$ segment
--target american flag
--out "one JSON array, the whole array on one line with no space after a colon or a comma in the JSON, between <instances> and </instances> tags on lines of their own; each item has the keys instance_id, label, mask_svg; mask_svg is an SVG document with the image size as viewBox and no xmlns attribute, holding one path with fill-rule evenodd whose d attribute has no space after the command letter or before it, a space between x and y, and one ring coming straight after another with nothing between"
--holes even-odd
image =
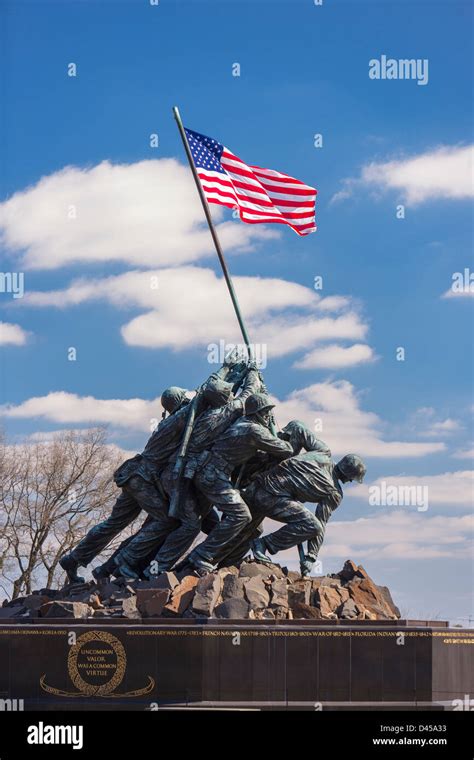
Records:
<instances>
[{"instance_id":1,"label":"american flag","mask_svg":"<svg viewBox=\"0 0 474 760\"><path fill-rule=\"evenodd\" d=\"M248 165L216 140L185 128L185 132L201 184L208 202L214 203L238 209L241 220L247 223L283 223L288 225L300 235L306 235L316 230L315 219L315 202L317 190L289 176L274 170Z\"/></svg>"}]
</instances>

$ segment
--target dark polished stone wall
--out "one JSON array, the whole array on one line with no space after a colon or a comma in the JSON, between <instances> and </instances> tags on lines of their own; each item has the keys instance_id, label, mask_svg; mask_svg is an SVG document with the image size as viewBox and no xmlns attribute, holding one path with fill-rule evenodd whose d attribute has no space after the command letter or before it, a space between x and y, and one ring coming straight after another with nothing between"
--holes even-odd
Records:
<instances>
[{"instance_id":1,"label":"dark polished stone wall","mask_svg":"<svg viewBox=\"0 0 474 760\"><path fill-rule=\"evenodd\" d=\"M371 622L330 625L325 621L289 621L286 625L254 621L214 622L200 625L188 620L132 624L127 619L113 625L63 620L57 623L1 624L0 629L0 701L0 709L60 709L161 709L172 706L240 706L265 708L362 709L372 706L451 709L468 695L474 695L474 631L430 625L430 621Z\"/></svg>"}]
</instances>

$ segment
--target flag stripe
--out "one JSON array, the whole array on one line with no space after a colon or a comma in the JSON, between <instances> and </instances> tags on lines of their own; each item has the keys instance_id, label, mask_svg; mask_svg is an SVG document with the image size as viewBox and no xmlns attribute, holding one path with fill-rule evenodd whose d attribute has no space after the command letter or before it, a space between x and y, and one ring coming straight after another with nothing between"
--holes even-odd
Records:
<instances>
[{"instance_id":1,"label":"flag stripe","mask_svg":"<svg viewBox=\"0 0 474 760\"><path fill-rule=\"evenodd\" d=\"M255 208L272 209L283 207L287 216L297 213L307 216L314 216L313 206L311 203L303 204L298 201L275 204L270 201L253 197L254 194L243 194L234 189L231 184L215 181L208 181L206 177L201 174L199 174L203 188L207 192L212 192L217 191L223 195L227 195L241 201L245 205L254 206Z\"/></svg>"},{"instance_id":2,"label":"flag stripe","mask_svg":"<svg viewBox=\"0 0 474 760\"><path fill-rule=\"evenodd\" d=\"M235 194L229 188L225 188L217 184L208 184L205 180L201 183L206 194L211 194L234 199L236 205L240 205L257 210L264 214L268 215L269 211L273 211L278 208L275 204L269 203L257 203L248 200L246 196L243 196L239 193ZM297 203L289 207L291 211L285 206L285 217L292 218L312 218L314 215L313 209L302 207Z\"/></svg>"},{"instance_id":3,"label":"flag stripe","mask_svg":"<svg viewBox=\"0 0 474 760\"><path fill-rule=\"evenodd\" d=\"M276 205L289 206L287 207L298 206L307 206L314 209L314 201L308 196L303 197L298 196L294 201L290 200L293 195L273 194L266 193L263 189L261 192L254 190L254 186L250 186L252 190L247 190L247 184L236 181L231 181L224 179L224 175L217 175L205 172L200 170L197 175L204 181L208 182L209 180L223 186L235 189L236 194L243 197L255 198L267 201L269 204L274 205L272 201L276 201ZM240 192L243 190L247 191L244 193Z\"/></svg>"},{"instance_id":4,"label":"flag stripe","mask_svg":"<svg viewBox=\"0 0 474 760\"><path fill-rule=\"evenodd\" d=\"M293 183L296 185L302 185L306 187L309 187L297 179L290 177L275 170L266 169L252 164L250 167L254 172L256 174L264 177L273 178L277 181ZM223 149L222 157L236 162L242 164L243 166L247 166L244 162L225 148Z\"/></svg>"}]
</instances>

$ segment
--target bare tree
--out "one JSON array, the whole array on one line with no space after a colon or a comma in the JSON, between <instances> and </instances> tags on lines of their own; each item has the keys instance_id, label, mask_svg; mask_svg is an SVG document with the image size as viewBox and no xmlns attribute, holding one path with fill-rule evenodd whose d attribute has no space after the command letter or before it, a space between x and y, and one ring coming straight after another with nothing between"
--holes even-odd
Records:
<instances>
[{"instance_id":1,"label":"bare tree","mask_svg":"<svg viewBox=\"0 0 474 760\"><path fill-rule=\"evenodd\" d=\"M124 457L115 447L107 445L105 428L96 428L83 431L61 431L45 441L12 445L0 437L0 574L4 591L9 585L11 598L31 592L34 583L51 586L62 570L58 565L61 555L72 548L84 536L88 529L101 520L109 513L118 494L111 475Z\"/></svg>"}]
</instances>

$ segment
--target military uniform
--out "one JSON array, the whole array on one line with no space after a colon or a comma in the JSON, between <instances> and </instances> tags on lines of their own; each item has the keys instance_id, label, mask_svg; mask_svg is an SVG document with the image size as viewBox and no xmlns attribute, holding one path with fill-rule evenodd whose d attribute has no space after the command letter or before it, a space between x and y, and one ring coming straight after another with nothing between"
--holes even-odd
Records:
<instances>
[{"instance_id":1,"label":"military uniform","mask_svg":"<svg viewBox=\"0 0 474 760\"><path fill-rule=\"evenodd\" d=\"M200 464L202 452L243 413L246 398L260 387L259 373L253 368L248 373L241 393L235 398L216 408L208 408L200 414L194 425L188 446L184 481L180 493L179 522L173 519L173 524L155 557L159 571L170 570L177 560L189 549L201 530L203 509L195 492L195 488L191 480ZM149 521L116 558L117 563L124 561L131 567L135 567L142 557L157 549L163 534L161 522ZM174 470L177 455L175 453L162 471L160 477L160 486L169 500L176 485ZM219 398L219 382L214 387L215 399L209 393L206 400L213 401ZM212 507L209 503L203 512L207 512Z\"/></svg>"},{"instance_id":2,"label":"military uniform","mask_svg":"<svg viewBox=\"0 0 474 760\"><path fill-rule=\"evenodd\" d=\"M254 512L287 525L264 537L265 545L272 554L282 551L305 541L309 541L309 553L316 558L324 536L326 525L332 513L339 505L343 497L342 489L334 472L335 465L328 456L317 451L311 451L291 457L265 473L256 477L243 493L245 499ZM317 503L315 514L304 506L304 502Z\"/></svg>"},{"instance_id":3,"label":"military uniform","mask_svg":"<svg viewBox=\"0 0 474 760\"><path fill-rule=\"evenodd\" d=\"M70 554L73 560L84 567L107 546L113 538L137 518L142 509L154 519L158 539L171 531L178 523L167 515L167 498L159 483L159 473L178 446L187 420L190 405L185 405L160 423L150 437L143 452L123 463L114 474L115 483L123 489L108 518L91 529ZM203 398L198 401L201 411L206 402Z\"/></svg>"},{"instance_id":4,"label":"military uniform","mask_svg":"<svg viewBox=\"0 0 474 760\"><path fill-rule=\"evenodd\" d=\"M122 491L115 504L109 517L105 520L92 528L71 553L72 558L81 566L86 566L109 544L111 540L136 519L142 510L146 511L160 526L160 530L172 530L172 523L166 512L166 504L163 498L154 485L138 475L132 475L122 487Z\"/></svg>"},{"instance_id":5,"label":"military uniform","mask_svg":"<svg viewBox=\"0 0 474 760\"><path fill-rule=\"evenodd\" d=\"M234 470L260 451L267 452L277 459L284 459L293 453L291 444L278 438L262 425L248 417L244 417L232 425L216 439L211 451L206 453L201 462L201 468L197 472L195 478L196 488L225 516L204 541L195 548L190 556L190 560L198 559L212 564L221 547L234 540L251 520L250 510L238 490L231 482L231 476Z\"/></svg>"},{"instance_id":6,"label":"military uniform","mask_svg":"<svg viewBox=\"0 0 474 760\"><path fill-rule=\"evenodd\" d=\"M263 532L261 525L266 515L268 507L267 502L263 504L259 501L260 509L250 495L254 492L255 487L251 485L256 475L263 474L276 466L269 456L270 455L259 452L246 465L243 481L242 495L250 507L252 520L238 536L236 540L222 547L216 557L219 566L238 564L250 550L252 540L259 537ZM294 455L299 454L303 448L307 452L317 452L325 457L322 461L330 460L331 452L326 443L320 439L302 422L298 420L293 420L277 435L290 441ZM250 487L248 499L246 497L248 487Z\"/></svg>"}]
</instances>

